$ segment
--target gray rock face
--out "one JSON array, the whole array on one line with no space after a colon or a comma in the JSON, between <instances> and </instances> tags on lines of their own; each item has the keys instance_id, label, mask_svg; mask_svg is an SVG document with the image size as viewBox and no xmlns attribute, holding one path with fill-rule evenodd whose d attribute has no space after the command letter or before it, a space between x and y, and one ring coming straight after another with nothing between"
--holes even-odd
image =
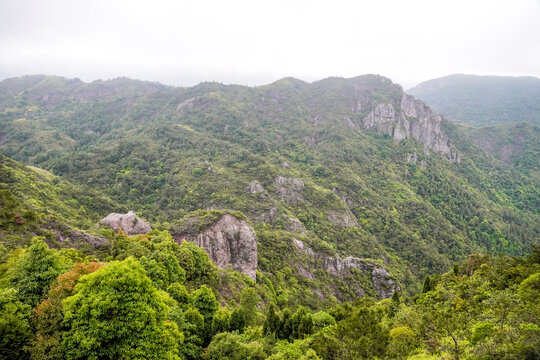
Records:
<instances>
[{"instance_id":1,"label":"gray rock face","mask_svg":"<svg viewBox=\"0 0 540 360\"><path fill-rule=\"evenodd\" d=\"M315 258L321 261L323 269L333 276L342 276L347 275L347 269L357 269L365 274L369 274L372 280L373 286L381 298L390 298L397 288L396 283L385 269L364 259L353 257L351 256L343 258L338 255L330 256L317 253L301 241L297 239L293 239L293 244L298 250L304 254ZM365 290L357 287L356 291L359 296L365 296ZM303 274L305 269L299 270L299 273L309 278L309 276Z\"/></svg>"},{"instance_id":2,"label":"gray rock face","mask_svg":"<svg viewBox=\"0 0 540 360\"><path fill-rule=\"evenodd\" d=\"M409 95L404 94L399 108L395 109L393 105L388 103L383 103L379 104L363 119L363 123L366 128L370 128L374 127L380 132L390 135L394 140L399 141L409 138L413 138L424 145L425 150L429 150L439 153L452 162L460 162L460 157L456 149L451 146L447 136L441 129L441 116L432 112L425 104Z\"/></svg>"},{"instance_id":3,"label":"gray rock face","mask_svg":"<svg viewBox=\"0 0 540 360\"><path fill-rule=\"evenodd\" d=\"M252 194L262 193L264 190L263 186L258 182L258 181L255 180L251 181L248 187L249 192Z\"/></svg>"},{"instance_id":4,"label":"gray rock face","mask_svg":"<svg viewBox=\"0 0 540 360\"><path fill-rule=\"evenodd\" d=\"M357 226L358 226L357 220L355 216L349 210L345 211L338 211L330 210L328 213L328 218L331 223L336 226L350 227Z\"/></svg>"},{"instance_id":5,"label":"gray rock face","mask_svg":"<svg viewBox=\"0 0 540 360\"><path fill-rule=\"evenodd\" d=\"M391 278L389 273L384 268L376 267L372 270L371 274L373 285L376 291L380 294L381 298L390 298L393 294L396 288L396 282Z\"/></svg>"},{"instance_id":6,"label":"gray rock face","mask_svg":"<svg viewBox=\"0 0 540 360\"><path fill-rule=\"evenodd\" d=\"M112 213L100 221L101 225L106 225L116 231L120 228L128 235L143 234L148 232L152 230L151 226L144 221L137 217L133 211L130 211L126 214Z\"/></svg>"},{"instance_id":7,"label":"gray rock face","mask_svg":"<svg viewBox=\"0 0 540 360\"><path fill-rule=\"evenodd\" d=\"M245 221L228 214L224 214L217 222L198 235L181 235L175 238L178 243L185 240L194 242L198 246L203 248L216 265L223 268L230 264L236 270L248 276L253 280L256 280L256 272L258 260L256 234L249 224Z\"/></svg>"},{"instance_id":8,"label":"gray rock face","mask_svg":"<svg viewBox=\"0 0 540 360\"><path fill-rule=\"evenodd\" d=\"M277 189L280 199L284 201L288 204L302 201L303 199L301 193L305 183L300 180L292 178L288 178L278 175L275 179L275 185Z\"/></svg>"}]
</instances>

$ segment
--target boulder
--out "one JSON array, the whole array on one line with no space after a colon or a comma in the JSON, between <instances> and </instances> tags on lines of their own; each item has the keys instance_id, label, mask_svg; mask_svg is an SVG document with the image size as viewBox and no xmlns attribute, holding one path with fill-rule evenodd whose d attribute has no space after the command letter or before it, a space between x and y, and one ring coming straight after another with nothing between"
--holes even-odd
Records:
<instances>
[{"instance_id":1,"label":"boulder","mask_svg":"<svg viewBox=\"0 0 540 360\"><path fill-rule=\"evenodd\" d=\"M100 221L101 224L108 226L117 232L121 228L123 232L129 235L143 234L148 232L152 230L151 226L147 223L138 217L136 215L133 211L130 211L126 214L112 213Z\"/></svg>"}]
</instances>

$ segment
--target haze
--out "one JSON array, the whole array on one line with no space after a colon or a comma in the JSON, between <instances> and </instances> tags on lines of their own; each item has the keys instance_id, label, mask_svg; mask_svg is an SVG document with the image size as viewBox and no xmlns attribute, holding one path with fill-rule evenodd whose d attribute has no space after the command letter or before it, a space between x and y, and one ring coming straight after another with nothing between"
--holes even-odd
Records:
<instances>
[{"instance_id":1,"label":"haze","mask_svg":"<svg viewBox=\"0 0 540 360\"><path fill-rule=\"evenodd\" d=\"M292 76L309 81L331 76L349 77L367 73L382 74L407 88L425 80L454 73L540 76L540 1L369 1L144 1L2 0L0 4L0 78L39 73L75 77L88 81L122 76L183 86L193 85L202 81L215 81L248 85L266 84L284 76Z\"/></svg>"}]
</instances>

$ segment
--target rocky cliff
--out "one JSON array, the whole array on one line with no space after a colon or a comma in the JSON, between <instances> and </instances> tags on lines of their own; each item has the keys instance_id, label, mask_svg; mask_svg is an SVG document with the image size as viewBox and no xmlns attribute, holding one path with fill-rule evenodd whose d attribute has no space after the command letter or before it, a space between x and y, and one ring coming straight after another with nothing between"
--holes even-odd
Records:
<instances>
[{"instance_id":1,"label":"rocky cliff","mask_svg":"<svg viewBox=\"0 0 540 360\"><path fill-rule=\"evenodd\" d=\"M191 241L205 250L216 265L223 268L232 264L232 268L248 276L253 280L256 280L256 273L258 260L256 234L251 226L244 220L229 214L223 214L216 222L208 227L202 232L195 234L180 230L173 234L176 241L180 243L184 240ZM190 222L189 218L186 222Z\"/></svg>"},{"instance_id":2,"label":"rocky cliff","mask_svg":"<svg viewBox=\"0 0 540 360\"><path fill-rule=\"evenodd\" d=\"M151 226L137 216L133 211L130 211L126 214L112 213L100 221L101 224L108 226L116 231L121 228L126 234L130 235L143 234L148 232L152 230Z\"/></svg>"},{"instance_id":3,"label":"rocky cliff","mask_svg":"<svg viewBox=\"0 0 540 360\"><path fill-rule=\"evenodd\" d=\"M442 116L434 113L422 102L407 94L403 94L399 108L395 108L393 104L389 103L379 103L363 120L364 126L368 128L376 128L379 132L387 134L397 141L405 139L412 138L423 144L425 151L433 151L442 155L452 162L460 162L460 157L457 151L451 144L447 136L441 129Z\"/></svg>"},{"instance_id":4,"label":"rocky cliff","mask_svg":"<svg viewBox=\"0 0 540 360\"><path fill-rule=\"evenodd\" d=\"M348 270L353 269L359 270L370 277L373 287L381 298L390 298L397 288L396 283L387 270L382 267L367 260L350 256L343 258L338 255L332 256L316 252L303 242L297 239L293 239L293 244L298 251L315 259L320 260L323 269L333 276L338 277L343 277L348 275ZM302 268L301 272L305 277L309 278L311 274ZM359 287L356 292L363 297L365 290Z\"/></svg>"}]
</instances>

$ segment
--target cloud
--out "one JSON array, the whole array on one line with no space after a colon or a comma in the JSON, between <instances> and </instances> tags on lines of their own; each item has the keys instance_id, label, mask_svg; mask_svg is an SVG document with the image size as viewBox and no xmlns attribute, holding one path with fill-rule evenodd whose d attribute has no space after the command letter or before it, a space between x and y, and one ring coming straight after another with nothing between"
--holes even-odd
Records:
<instances>
[{"instance_id":1,"label":"cloud","mask_svg":"<svg viewBox=\"0 0 540 360\"><path fill-rule=\"evenodd\" d=\"M342 1L212 1L208 0L158 1L52 0L48 1L4 0L0 5L0 77L15 76L30 73L48 73L91 80L123 76L152 80L175 85L189 85L208 80L254 85L270 82L280 77L291 76L312 80L330 76L352 76L368 73L379 73L408 86L427 79L452 73L502 74L540 76L540 10L537 1L463 1L442 2L425 0L364 2Z\"/></svg>"}]
</instances>

